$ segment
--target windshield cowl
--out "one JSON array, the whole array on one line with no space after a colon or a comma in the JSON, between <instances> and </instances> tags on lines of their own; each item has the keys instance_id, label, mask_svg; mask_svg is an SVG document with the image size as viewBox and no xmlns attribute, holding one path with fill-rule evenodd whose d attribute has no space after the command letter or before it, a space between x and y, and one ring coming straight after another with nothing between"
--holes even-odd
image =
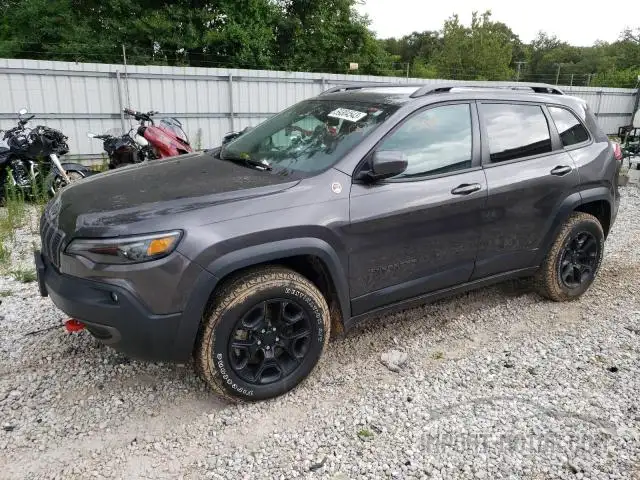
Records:
<instances>
[{"instance_id":1,"label":"windshield cowl","mask_svg":"<svg viewBox=\"0 0 640 480\"><path fill-rule=\"evenodd\" d=\"M222 160L237 162L240 162L253 167L264 170L272 170L271 165L265 160L257 161L259 160L253 160L250 155L246 154L246 153L238 155L227 151L226 147L222 147L219 153L218 157Z\"/></svg>"}]
</instances>

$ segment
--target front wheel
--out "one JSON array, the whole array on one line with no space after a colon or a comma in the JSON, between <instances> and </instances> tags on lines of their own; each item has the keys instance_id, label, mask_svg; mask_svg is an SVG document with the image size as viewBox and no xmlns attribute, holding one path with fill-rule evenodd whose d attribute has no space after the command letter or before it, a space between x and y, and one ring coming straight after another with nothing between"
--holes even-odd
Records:
<instances>
[{"instance_id":1,"label":"front wheel","mask_svg":"<svg viewBox=\"0 0 640 480\"><path fill-rule=\"evenodd\" d=\"M594 280L601 263L604 247L604 233L601 225L597 218L592 215L581 212L574 212L565 223L556 237L537 274L535 280L538 292L543 296L554 301L566 301L578 299L590 287Z\"/></svg>"},{"instance_id":2,"label":"front wheel","mask_svg":"<svg viewBox=\"0 0 640 480\"><path fill-rule=\"evenodd\" d=\"M53 196L63 187L67 186L67 182L65 180L60 174L52 172L48 175L46 183L47 187L47 192ZM66 172L71 184L83 179L84 177L81 173L76 171L71 170Z\"/></svg>"},{"instance_id":3,"label":"front wheel","mask_svg":"<svg viewBox=\"0 0 640 480\"><path fill-rule=\"evenodd\" d=\"M277 267L264 267L245 272L230 280L215 296L201 330L196 348L195 357L196 368L205 381L218 393L230 399L252 401L267 399L281 395L294 388L312 372L328 342L330 334L330 315L327 303L318 289L307 279L294 271Z\"/></svg>"}]
</instances>

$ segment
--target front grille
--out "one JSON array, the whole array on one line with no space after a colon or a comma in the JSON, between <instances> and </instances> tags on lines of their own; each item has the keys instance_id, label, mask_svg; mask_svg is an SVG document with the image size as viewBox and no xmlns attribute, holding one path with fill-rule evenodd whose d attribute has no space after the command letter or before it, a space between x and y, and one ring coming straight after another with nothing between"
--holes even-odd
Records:
<instances>
[{"instance_id":1,"label":"front grille","mask_svg":"<svg viewBox=\"0 0 640 480\"><path fill-rule=\"evenodd\" d=\"M46 214L41 216L40 227L40 233L42 245L42 253L56 268L60 268L60 252L64 236L62 232L58 230L55 226L46 219Z\"/></svg>"}]
</instances>

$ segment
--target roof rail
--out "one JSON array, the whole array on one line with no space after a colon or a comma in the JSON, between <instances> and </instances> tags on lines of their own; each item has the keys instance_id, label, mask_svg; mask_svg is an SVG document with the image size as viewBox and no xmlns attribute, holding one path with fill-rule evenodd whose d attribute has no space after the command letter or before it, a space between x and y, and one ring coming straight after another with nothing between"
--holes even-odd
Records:
<instances>
[{"instance_id":1,"label":"roof rail","mask_svg":"<svg viewBox=\"0 0 640 480\"><path fill-rule=\"evenodd\" d=\"M518 90L530 90L536 93L540 93L564 95L564 92L554 85L539 83L513 82L482 82L478 83L468 82L459 82L461 83L441 84L428 84L423 86L410 95L413 98L424 96L429 94L450 92L453 88L476 88Z\"/></svg>"},{"instance_id":2,"label":"roof rail","mask_svg":"<svg viewBox=\"0 0 640 480\"><path fill-rule=\"evenodd\" d=\"M424 86L424 84L410 84L402 83L382 82L380 83L355 83L343 85L335 86L324 91L319 95L322 95L344 91L357 90L368 88L383 88L396 87L401 88L414 87L417 89Z\"/></svg>"}]
</instances>

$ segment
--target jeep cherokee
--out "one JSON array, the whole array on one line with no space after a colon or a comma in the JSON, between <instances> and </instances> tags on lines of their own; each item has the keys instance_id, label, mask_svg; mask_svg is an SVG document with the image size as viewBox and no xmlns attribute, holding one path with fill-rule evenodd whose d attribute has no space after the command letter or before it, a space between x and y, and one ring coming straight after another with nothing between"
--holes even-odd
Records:
<instances>
[{"instance_id":1,"label":"jeep cherokee","mask_svg":"<svg viewBox=\"0 0 640 480\"><path fill-rule=\"evenodd\" d=\"M35 252L40 289L65 313L83 323L97 340L138 358L182 362L194 357L197 370L212 388L231 399L260 400L286 393L309 375L330 339L368 316L404 308L515 277L533 277L539 293L554 301L575 300L591 286L601 261L605 239L618 212L618 156L585 102L546 84L496 84L391 85L337 87L293 106L216 149L98 175L68 187L50 201L41 219L42 252Z\"/></svg>"}]
</instances>

